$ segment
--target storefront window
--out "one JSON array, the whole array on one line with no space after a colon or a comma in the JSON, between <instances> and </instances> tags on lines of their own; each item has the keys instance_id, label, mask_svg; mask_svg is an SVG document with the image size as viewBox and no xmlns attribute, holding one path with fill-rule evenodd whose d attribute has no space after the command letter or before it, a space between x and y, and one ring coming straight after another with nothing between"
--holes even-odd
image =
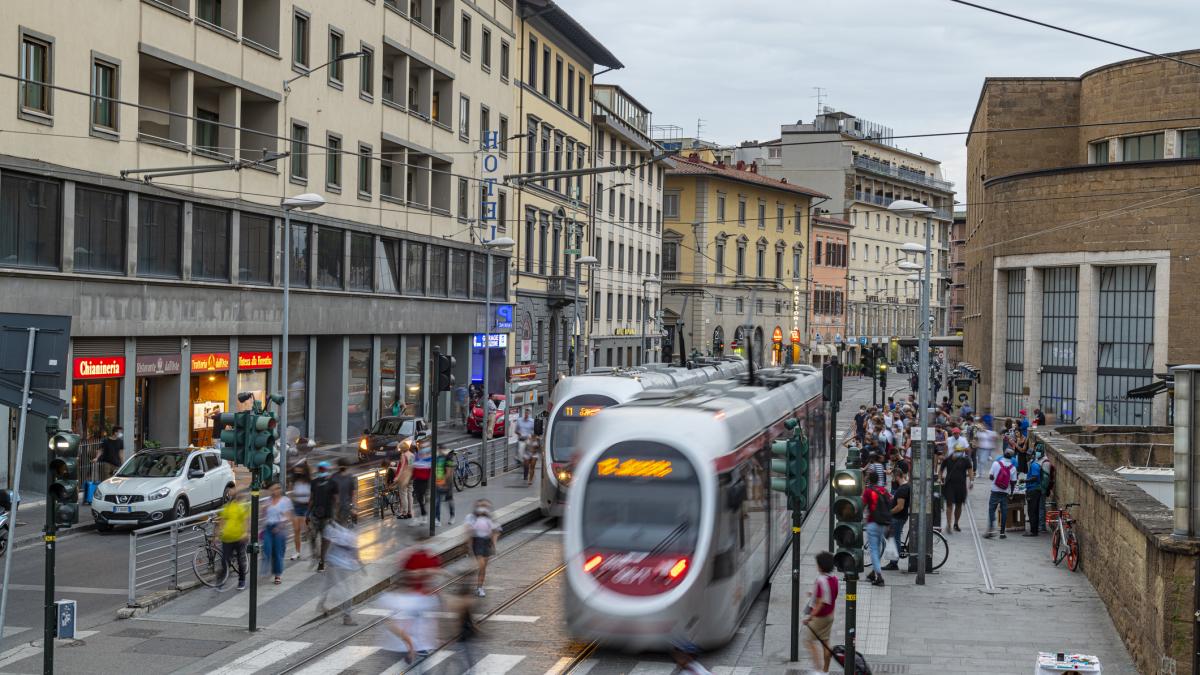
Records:
<instances>
[{"instance_id":1,"label":"storefront window","mask_svg":"<svg viewBox=\"0 0 1200 675\"><path fill-rule=\"evenodd\" d=\"M405 385L404 399L405 407L404 414L423 415L423 394L425 363L424 350L424 338L420 336L410 336L405 338Z\"/></svg>"},{"instance_id":2,"label":"storefront window","mask_svg":"<svg viewBox=\"0 0 1200 675\"><path fill-rule=\"evenodd\" d=\"M102 379L93 381L77 382L72 389L72 429L82 435L80 450L82 456L90 459L104 437L116 426L120 424L120 379ZM85 477L91 474L84 473Z\"/></svg>"},{"instance_id":3,"label":"storefront window","mask_svg":"<svg viewBox=\"0 0 1200 675\"><path fill-rule=\"evenodd\" d=\"M237 376L237 393L250 393L254 394L254 399L237 403L237 410L251 410L255 401L266 405L267 371L263 370L240 371Z\"/></svg>"},{"instance_id":4,"label":"storefront window","mask_svg":"<svg viewBox=\"0 0 1200 675\"><path fill-rule=\"evenodd\" d=\"M191 422L190 443L198 447L210 447L214 446L212 415L228 410L228 374L224 372L197 373L191 377L190 388Z\"/></svg>"},{"instance_id":5,"label":"storefront window","mask_svg":"<svg viewBox=\"0 0 1200 675\"><path fill-rule=\"evenodd\" d=\"M349 376L347 398L347 425L348 433L353 434L370 426L371 413L369 400L371 348L359 348L349 350Z\"/></svg>"},{"instance_id":6,"label":"storefront window","mask_svg":"<svg viewBox=\"0 0 1200 675\"><path fill-rule=\"evenodd\" d=\"M380 393L379 408L381 416L392 414L393 405L398 399L398 338L384 337L381 341L380 368Z\"/></svg>"},{"instance_id":7,"label":"storefront window","mask_svg":"<svg viewBox=\"0 0 1200 675\"><path fill-rule=\"evenodd\" d=\"M287 416L288 426L298 429L300 435L307 435L307 406L306 391L308 356L308 352L290 351L288 355L288 385L286 398L287 404Z\"/></svg>"}]
</instances>

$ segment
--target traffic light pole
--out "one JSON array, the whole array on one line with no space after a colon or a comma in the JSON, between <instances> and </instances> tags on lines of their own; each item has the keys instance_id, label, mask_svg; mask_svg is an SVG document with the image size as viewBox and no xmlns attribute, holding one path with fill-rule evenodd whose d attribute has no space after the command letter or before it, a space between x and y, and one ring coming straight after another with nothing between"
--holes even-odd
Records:
<instances>
[{"instance_id":1,"label":"traffic light pole","mask_svg":"<svg viewBox=\"0 0 1200 675\"><path fill-rule=\"evenodd\" d=\"M800 511L792 509L791 548L792 567L791 574L791 606L790 655L790 662L798 662L799 654L798 639L800 628L800 570L801 556L800 552L801 540L801 525L803 518Z\"/></svg>"},{"instance_id":2,"label":"traffic light pole","mask_svg":"<svg viewBox=\"0 0 1200 675\"><path fill-rule=\"evenodd\" d=\"M440 386L435 386L431 401L431 436L430 471L428 482L428 521L429 534L432 538L435 534L435 511L439 506L435 504L436 494L436 465L438 450L439 401L442 390ZM487 402L486 397L483 403L484 417L484 443L482 447L482 452L485 458L487 454L486 440L487 436L487 429L491 424L488 419L486 406ZM434 346L432 350L432 361L435 374L440 372L441 362L440 347ZM490 339L490 333L485 333L485 348ZM487 387L485 382L485 397L487 394ZM486 471L484 471L484 480L486 480ZM490 297L490 288L488 295Z\"/></svg>"},{"instance_id":3,"label":"traffic light pole","mask_svg":"<svg viewBox=\"0 0 1200 675\"><path fill-rule=\"evenodd\" d=\"M854 572L849 572L844 575L846 586L845 638L844 671L847 675L854 675L856 671L856 614L858 573Z\"/></svg>"},{"instance_id":4,"label":"traffic light pole","mask_svg":"<svg viewBox=\"0 0 1200 675\"><path fill-rule=\"evenodd\" d=\"M52 675L54 671L54 657L53 653L57 619L54 601L55 589L55 554L57 525L55 521L56 503L55 495L53 490L48 490L46 502L46 521L44 533L45 551L45 557L44 622L43 675ZM15 526L16 520L11 522Z\"/></svg>"},{"instance_id":5,"label":"traffic light pole","mask_svg":"<svg viewBox=\"0 0 1200 675\"><path fill-rule=\"evenodd\" d=\"M838 443L836 419L840 408L842 378L841 365L836 355L832 360L835 397L830 402L829 437L829 474L830 485L828 491L828 550L832 552L834 548L834 523L835 519L833 506L834 500L834 491L832 487L832 480L836 467L836 455Z\"/></svg>"},{"instance_id":6,"label":"traffic light pole","mask_svg":"<svg viewBox=\"0 0 1200 675\"><path fill-rule=\"evenodd\" d=\"M251 536L247 548L247 555L249 559L249 632L257 632L257 601L259 576L258 571L258 559L259 547L257 534L259 530L259 504L261 484L257 471L252 477L250 513L251 519L250 530Z\"/></svg>"}]
</instances>

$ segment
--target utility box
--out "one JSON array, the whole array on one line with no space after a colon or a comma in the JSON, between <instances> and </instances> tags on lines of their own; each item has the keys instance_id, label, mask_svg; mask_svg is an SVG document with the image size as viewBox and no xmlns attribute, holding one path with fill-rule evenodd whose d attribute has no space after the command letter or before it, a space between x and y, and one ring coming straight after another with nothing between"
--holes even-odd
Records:
<instances>
[{"instance_id":1,"label":"utility box","mask_svg":"<svg viewBox=\"0 0 1200 675\"><path fill-rule=\"evenodd\" d=\"M75 639L76 631L77 605L75 600L64 599L55 602L56 613L55 636L59 639Z\"/></svg>"},{"instance_id":2,"label":"utility box","mask_svg":"<svg viewBox=\"0 0 1200 675\"><path fill-rule=\"evenodd\" d=\"M1174 378L1174 445L1173 456L1174 478L1174 498L1173 502L1174 522L1173 534L1178 537L1194 538L1200 535L1200 439L1200 364L1189 364L1171 368Z\"/></svg>"}]
</instances>

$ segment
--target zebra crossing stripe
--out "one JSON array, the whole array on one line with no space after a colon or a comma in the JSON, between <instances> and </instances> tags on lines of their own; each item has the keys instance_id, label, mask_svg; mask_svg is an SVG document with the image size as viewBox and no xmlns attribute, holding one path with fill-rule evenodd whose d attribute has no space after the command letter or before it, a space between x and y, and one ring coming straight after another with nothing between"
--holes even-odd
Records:
<instances>
[{"instance_id":1,"label":"zebra crossing stripe","mask_svg":"<svg viewBox=\"0 0 1200 675\"><path fill-rule=\"evenodd\" d=\"M342 672L357 663L381 651L379 647L368 645L353 645L344 647L297 671L297 675L335 675Z\"/></svg>"},{"instance_id":2,"label":"zebra crossing stripe","mask_svg":"<svg viewBox=\"0 0 1200 675\"><path fill-rule=\"evenodd\" d=\"M571 657L563 657L556 662L544 675L561 675L570 665L575 660ZM582 661L571 671L572 675L585 675L593 669L597 662L592 659L586 659Z\"/></svg>"},{"instance_id":3,"label":"zebra crossing stripe","mask_svg":"<svg viewBox=\"0 0 1200 675\"><path fill-rule=\"evenodd\" d=\"M251 675L259 670L276 665L282 660L309 647L311 643L305 642L274 640L259 648L238 658L222 668L210 672L210 675Z\"/></svg>"},{"instance_id":4,"label":"zebra crossing stripe","mask_svg":"<svg viewBox=\"0 0 1200 675\"><path fill-rule=\"evenodd\" d=\"M402 673L408 673L412 675L422 675L434 669L442 662L456 654L455 652L447 650L443 650L433 653L415 666L410 666L402 660L380 673L380 675L399 675Z\"/></svg>"},{"instance_id":5,"label":"zebra crossing stripe","mask_svg":"<svg viewBox=\"0 0 1200 675\"><path fill-rule=\"evenodd\" d=\"M466 675L505 675L520 662L525 659L525 655L488 654L471 668Z\"/></svg>"},{"instance_id":6,"label":"zebra crossing stripe","mask_svg":"<svg viewBox=\"0 0 1200 675\"><path fill-rule=\"evenodd\" d=\"M671 675L676 672L676 665L668 663L657 662L639 662L629 673L629 675Z\"/></svg>"}]
</instances>

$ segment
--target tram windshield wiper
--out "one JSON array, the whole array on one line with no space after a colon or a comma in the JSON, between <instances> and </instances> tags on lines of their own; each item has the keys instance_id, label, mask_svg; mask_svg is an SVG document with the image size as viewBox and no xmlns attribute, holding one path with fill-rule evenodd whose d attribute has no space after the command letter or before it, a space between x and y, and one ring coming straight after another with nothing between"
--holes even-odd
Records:
<instances>
[{"instance_id":1,"label":"tram windshield wiper","mask_svg":"<svg viewBox=\"0 0 1200 675\"><path fill-rule=\"evenodd\" d=\"M685 533L690 527L690 521L686 520L678 525L659 542L648 554L653 555L660 553L675 540Z\"/></svg>"}]
</instances>

